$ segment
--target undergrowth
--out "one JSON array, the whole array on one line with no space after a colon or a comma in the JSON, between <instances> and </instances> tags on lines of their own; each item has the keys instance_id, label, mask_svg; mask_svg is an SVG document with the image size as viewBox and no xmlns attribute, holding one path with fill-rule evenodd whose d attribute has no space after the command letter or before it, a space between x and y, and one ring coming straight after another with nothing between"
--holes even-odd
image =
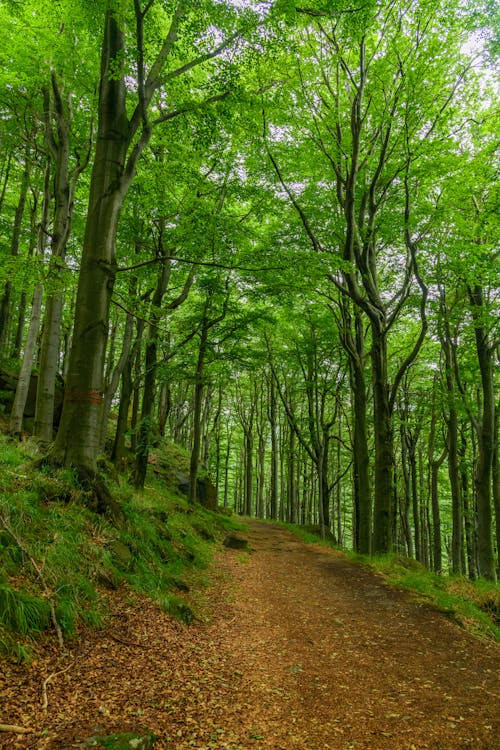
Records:
<instances>
[{"instance_id":1,"label":"undergrowth","mask_svg":"<svg viewBox=\"0 0 500 750\"><path fill-rule=\"evenodd\" d=\"M348 557L355 562L366 565L381 575L389 585L408 590L435 607L475 635L500 641L500 589L494 584L483 579L472 581L462 577L438 575L430 571L417 561L397 554L390 554L371 557L345 552ZM286 526L307 543L321 543L330 547L339 548L332 541L320 539L318 532L314 530L308 530L303 527L286 524Z\"/></svg>"},{"instance_id":2,"label":"undergrowth","mask_svg":"<svg viewBox=\"0 0 500 750\"><path fill-rule=\"evenodd\" d=\"M124 586L153 597L162 609L190 623L196 615L185 598L189 588L184 579L191 571L203 569L209 562L214 542L222 530L234 527L234 522L229 518L189 504L187 500L153 476L143 492L137 493L127 483L114 484L108 479L114 498L120 503L125 519L119 528L105 517L97 515L85 506L85 494L70 470L32 472L27 449L0 435L0 651L24 659L29 657L31 643L38 635L52 626L50 603L54 605L55 616L65 639L70 639L80 624L102 627L106 618L106 591Z\"/></svg>"}]
</instances>

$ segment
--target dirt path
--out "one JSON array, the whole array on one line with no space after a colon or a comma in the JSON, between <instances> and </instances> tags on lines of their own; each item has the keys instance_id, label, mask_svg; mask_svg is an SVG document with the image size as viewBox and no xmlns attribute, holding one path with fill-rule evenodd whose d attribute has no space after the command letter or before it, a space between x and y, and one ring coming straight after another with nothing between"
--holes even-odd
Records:
<instances>
[{"instance_id":1,"label":"dirt path","mask_svg":"<svg viewBox=\"0 0 500 750\"><path fill-rule=\"evenodd\" d=\"M92 734L148 727L157 733L157 750L253 750L403 750L477 748L493 750L500 748L498 685L500 658L497 646L476 640L440 614L387 587L372 572L346 561L342 554L314 545L305 545L283 528L252 521L246 534L252 553L227 550L220 556L218 584L209 590L210 622L187 627L173 622L147 602L117 596L112 603L115 625L107 633L85 632L73 649L71 659L44 652L29 671L11 664L0 678L0 722L30 725L37 735L0 735L0 748L63 750L82 747L82 740ZM48 707L41 707L43 679L69 665L69 670L54 677L47 686Z\"/></svg>"}]
</instances>

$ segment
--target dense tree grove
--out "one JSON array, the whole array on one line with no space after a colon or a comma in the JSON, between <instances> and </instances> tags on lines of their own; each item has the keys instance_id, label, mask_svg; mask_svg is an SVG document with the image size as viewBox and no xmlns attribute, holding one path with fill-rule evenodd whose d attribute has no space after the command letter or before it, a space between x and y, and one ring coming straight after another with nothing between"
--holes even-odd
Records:
<instances>
[{"instance_id":1,"label":"dense tree grove","mask_svg":"<svg viewBox=\"0 0 500 750\"><path fill-rule=\"evenodd\" d=\"M396 550L435 570L496 579L500 496L497 437L500 413L494 380L500 354L498 249L500 232L498 69L499 9L487 0L307 0L297 5L289 0L73 0L0 3L2 93L0 101L0 365L19 378L8 425L13 436L34 433L49 463L73 467L95 487L102 510L120 513L99 477L98 458L105 453L141 489L157 436L176 442L190 452L189 499L200 501L197 476L206 471L216 487L219 504L246 514L316 526L345 546L367 554ZM25 416L29 388L36 382L36 410L29 424ZM56 397L64 389L61 410Z\"/></svg>"}]
</instances>

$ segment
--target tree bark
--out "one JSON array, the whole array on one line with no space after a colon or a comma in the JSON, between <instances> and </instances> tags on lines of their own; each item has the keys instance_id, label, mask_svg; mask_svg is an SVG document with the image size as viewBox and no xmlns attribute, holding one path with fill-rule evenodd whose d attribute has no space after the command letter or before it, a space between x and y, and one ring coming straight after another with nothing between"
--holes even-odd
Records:
<instances>
[{"instance_id":1,"label":"tree bark","mask_svg":"<svg viewBox=\"0 0 500 750\"><path fill-rule=\"evenodd\" d=\"M43 296L43 286L40 282L35 287L33 294L30 319L23 357L18 379L15 396L10 418L10 431L15 437L20 437L22 433L23 419L33 367L34 358L41 320ZM48 215L50 198L49 193L50 165L46 165L42 209L37 239L37 256L43 258L45 250L45 239L47 232ZM32 218L32 232L34 232L36 224L36 210Z\"/></svg>"},{"instance_id":2,"label":"tree bark","mask_svg":"<svg viewBox=\"0 0 500 750\"><path fill-rule=\"evenodd\" d=\"M394 489L393 481L394 461L392 418L389 396L389 389L387 377L387 342L382 323L375 316L371 320L372 341L371 346L371 357L373 392L373 414L375 443L374 500L373 552L383 553L390 551L392 546L393 497Z\"/></svg>"},{"instance_id":3,"label":"tree bark","mask_svg":"<svg viewBox=\"0 0 500 750\"><path fill-rule=\"evenodd\" d=\"M21 182L19 196L14 218L10 247L10 257L17 257L19 254L21 233L24 213L29 186L29 182L31 171L31 161L30 157L29 146L26 146L24 157L24 167ZM11 320L11 307L12 283L9 279L5 281L3 293L0 302L0 356L5 357L7 349L9 348L9 332Z\"/></svg>"},{"instance_id":4,"label":"tree bark","mask_svg":"<svg viewBox=\"0 0 500 750\"><path fill-rule=\"evenodd\" d=\"M104 40L102 49L98 136L90 186L89 201L77 295L74 325L62 416L51 457L55 462L80 467L90 473L96 472L100 441L104 388L103 377L109 318L109 310L115 275L115 241L119 214L131 177L125 179L125 164L130 135L127 118L125 82L121 72L125 50L124 29L118 15L110 10L106 11Z\"/></svg>"},{"instance_id":5,"label":"tree bark","mask_svg":"<svg viewBox=\"0 0 500 750\"><path fill-rule=\"evenodd\" d=\"M478 457L475 473L475 482L478 515L477 522L478 563L479 575L490 580L496 580L496 571L492 540L492 491L494 444L495 440L495 411L492 350L488 340L488 335L484 322L484 293L481 286L477 285L468 289L474 323L475 340L482 387L482 408L478 428Z\"/></svg>"}]
</instances>

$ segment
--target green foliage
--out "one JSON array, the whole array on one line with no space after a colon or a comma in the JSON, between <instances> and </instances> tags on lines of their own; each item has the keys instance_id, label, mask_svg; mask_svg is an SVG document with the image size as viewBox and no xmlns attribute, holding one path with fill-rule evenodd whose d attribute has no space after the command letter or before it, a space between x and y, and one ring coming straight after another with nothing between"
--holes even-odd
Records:
<instances>
[{"instance_id":1,"label":"green foliage","mask_svg":"<svg viewBox=\"0 0 500 750\"><path fill-rule=\"evenodd\" d=\"M102 626L106 613L106 589L127 586L152 596L164 610L187 623L194 621L195 614L184 594L190 590L183 580L190 570L204 568L209 562L214 541L222 529L234 527L232 520L189 505L186 499L175 494L161 478L138 496L129 485L114 486L113 491L124 512L126 520L120 528L113 527L107 519L95 515L85 505L85 496L70 470L32 472L27 462L29 457L20 446L0 437L0 466L10 467L10 472L2 471L3 483L0 506L0 649L23 658L28 657L27 641L51 626L49 600L54 602L56 618L66 638L71 638L82 621L94 627ZM170 460L180 460L183 451L170 445L167 451ZM34 566L43 575L43 584Z\"/></svg>"},{"instance_id":2,"label":"green foliage","mask_svg":"<svg viewBox=\"0 0 500 750\"><path fill-rule=\"evenodd\" d=\"M35 596L24 590L14 588L5 580L0 580L0 627L14 631L22 635L26 635L43 631L49 625L50 610L48 602L39 596Z\"/></svg>"}]
</instances>

